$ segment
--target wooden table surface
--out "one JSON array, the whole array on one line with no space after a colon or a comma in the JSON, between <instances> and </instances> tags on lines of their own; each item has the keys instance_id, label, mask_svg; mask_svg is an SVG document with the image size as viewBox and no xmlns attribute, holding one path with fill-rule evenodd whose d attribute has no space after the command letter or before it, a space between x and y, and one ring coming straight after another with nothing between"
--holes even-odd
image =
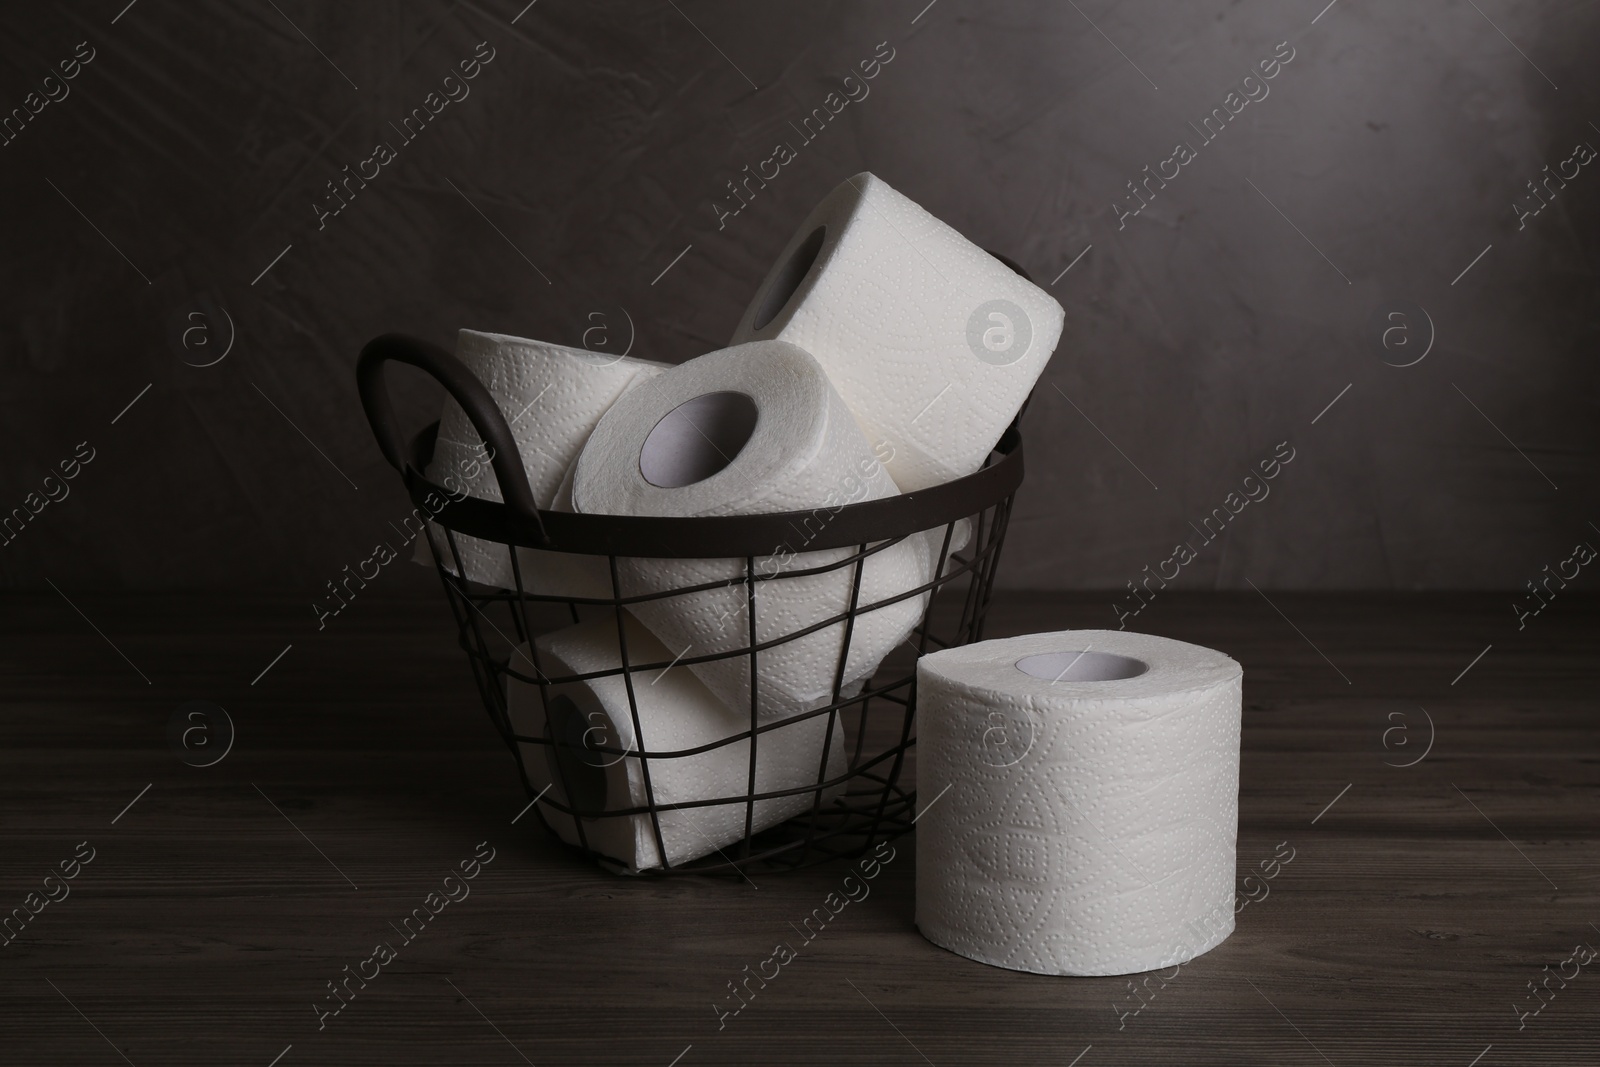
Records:
<instances>
[{"instance_id":1,"label":"wooden table surface","mask_svg":"<svg viewBox=\"0 0 1600 1067\"><path fill-rule=\"evenodd\" d=\"M303 598L21 593L4 598L4 717L0 732L0 910L19 908L74 853L94 856L0 953L0 1063L33 1065L580 1064L1219 1064L1594 1064L1600 1061L1600 963L1570 963L1577 945L1600 946L1600 751L1595 731L1599 605L1568 592L1519 632L1508 596L1161 595L1138 628L1226 650L1246 667L1239 857L1241 877L1286 841L1295 854L1220 947L1186 966L1134 1016L1127 978L1050 978L985 967L928 944L912 925L914 841L904 838L865 900L852 904L721 1029L714 1005L843 879L842 865L743 881L705 878L625 879L601 873L545 838L532 818L512 823L527 801L508 756L483 713L436 582L420 569L366 594L320 632ZM329 984L357 966L482 841L494 852L463 900L449 905L337 1015L318 1027ZM995 605L989 635L1114 624L1109 597L1008 597ZM173 710L190 699L222 704L238 728L233 750L211 768L185 766L166 737Z\"/></svg>"}]
</instances>

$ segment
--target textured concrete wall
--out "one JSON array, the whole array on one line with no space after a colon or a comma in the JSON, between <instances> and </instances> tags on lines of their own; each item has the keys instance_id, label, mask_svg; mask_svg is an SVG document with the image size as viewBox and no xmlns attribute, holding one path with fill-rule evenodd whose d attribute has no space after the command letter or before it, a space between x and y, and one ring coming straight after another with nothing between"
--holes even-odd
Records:
<instances>
[{"instance_id":1,"label":"textured concrete wall","mask_svg":"<svg viewBox=\"0 0 1600 1067\"><path fill-rule=\"evenodd\" d=\"M20 505L66 462L77 474L0 552L0 581L12 585L319 587L406 512L396 476L379 459L355 397L353 358L365 339L395 329L447 341L461 325L552 339L621 346L632 321L635 354L678 362L723 343L770 261L810 206L847 175L869 168L982 244L1020 260L1067 308L1067 331L1026 420L1029 469L1001 578L1012 586L1117 588L1151 568L1179 566L1181 587L1517 587L1595 531L1595 261L1600 165L1569 162L1579 141L1600 146L1593 60L1600 8L1584 3L1185 0L833 3L636 2L241 3L99 0L0 14L0 108L38 107L0 149L4 221L0 510ZM892 55L838 117L735 216L725 185L874 53ZM476 52L476 74L410 142L395 127ZM325 186L382 142L395 153L336 215ZM1521 229L1513 205L1546 165L1575 173ZM1173 176L1136 215L1127 184L1147 166ZM1269 483L1243 481L1286 440L1294 456ZM1210 143L1189 125L1230 104L1239 111ZM1241 83L1260 61L1293 53L1268 82ZM414 382L405 403L419 421L437 402ZM1196 528L1220 506L1226 531L1207 544Z\"/></svg>"}]
</instances>

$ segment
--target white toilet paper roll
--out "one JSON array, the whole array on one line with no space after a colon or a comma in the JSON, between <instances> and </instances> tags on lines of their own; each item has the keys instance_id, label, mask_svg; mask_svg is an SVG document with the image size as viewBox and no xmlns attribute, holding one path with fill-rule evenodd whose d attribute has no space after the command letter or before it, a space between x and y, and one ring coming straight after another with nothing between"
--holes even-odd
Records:
<instances>
[{"instance_id":1,"label":"white toilet paper roll","mask_svg":"<svg viewBox=\"0 0 1600 1067\"><path fill-rule=\"evenodd\" d=\"M456 356L485 384L510 425L536 501L543 508L566 510L557 494L562 479L603 413L628 389L668 368L667 364L591 352L545 342L463 329L458 334ZM484 446L460 405L452 398L446 401L427 478L454 491L497 502L503 499ZM605 558L519 548L518 565L526 592L552 596L610 597L609 565ZM516 584L507 547L460 534L455 538L468 580L510 589ZM430 523L429 533L451 573L457 570L443 531ZM419 539L416 561L431 565L433 557Z\"/></svg>"},{"instance_id":2,"label":"white toilet paper roll","mask_svg":"<svg viewBox=\"0 0 1600 1067\"><path fill-rule=\"evenodd\" d=\"M925 531L923 535L929 552L928 573L931 575L943 549L944 564L940 575L949 573L963 564L953 557L969 546L976 528L973 518L963 518L951 524L949 544L945 544L946 526L941 526Z\"/></svg>"},{"instance_id":3,"label":"white toilet paper roll","mask_svg":"<svg viewBox=\"0 0 1600 1067\"><path fill-rule=\"evenodd\" d=\"M874 445L885 441L894 454L885 462L897 485L906 493L963 476L978 469L1022 405L1058 343L1064 312L1055 300L873 175L862 172L838 187L812 211L766 276L730 343L779 338L800 345L819 361Z\"/></svg>"},{"instance_id":4,"label":"white toilet paper roll","mask_svg":"<svg viewBox=\"0 0 1600 1067\"><path fill-rule=\"evenodd\" d=\"M778 576L755 583L757 642L773 641L847 611L857 564L796 578L792 574L847 559L855 549L804 551L841 505L895 495L899 491L816 361L792 344L768 341L721 350L680 365L629 392L602 418L576 463L572 489L573 510L588 514L702 516L799 511L810 515L795 527L789 555L757 558L757 574ZM696 657L737 649L749 644L748 589L740 580L728 585L634 604L630 608L677 656ZM765 720L829 704L845 639L843 621L758 653L757 707ZM866 678L921 619L926 593L856 616L842 680L847 684ZM745 561L738 559L627 559L617 561L624 596L642 595L744 577ZM919 535L885 547L864 559L858 605L877 603L924 584L930 564L925 540ZM689 666L730 708L749 708L750 657L738 656Z\"/></svg>"},{"instance_id":5,"label":"white toilet paper roll","mask_svg":"<svg viewBox=\"0 0 1600 1067\"><path fill-rule=\"evenodd\" d=\"M747 796L749 792L749 739L745 739L690 756L644 759L623 753L679 751L713 743L749 729L749 718L726 707L682 666L631 676L640 729L636 734L625 679L619 674L551 687L547 708L536 685L508 678L508 707L514 731L523 736L551 738L554 746L522 742L519 747L530 782L570 808L617 809ZM819 715L758 734L756 792L800 788L843 775L847 766L842 722L835 715L829 744L829 715ZM661 811L658 817L668 862L679 865L740 841L745 835L746 804L741 801ZM547 676L614 671L621 666L615 618L605 616L537 638L540 659ZM587 845L633 873L663 865L649 814L582 819ZM814 792L756 802L752 833L812 810ZM671 663L672 655L639 623L624 612L628 659L631 664ZM564 841L580 844L573 817L544 804L542 813ZM533 675L525 648L512 665L524 674ZM842 791L842 784L824 790L823 809ZM562 778L574 786L570 800Z\"/></svg>"},{"instance_id":6,"label":"white toilet paper roll","mask_svg":"<svg viewBox=\"0 0 1600 1067\"><path fill-rule=\"evenodd\" d=\"M1211 949L1233 931L1242 669L1225 654L1182 642L1122 631L1089 630L1032 635L977 643L924 656L918 665L918 789L926 806L917 825L916 922L929 941L991 965L1045 974L1116 975L1173 966Z\"/></svg>"}]
</instances>

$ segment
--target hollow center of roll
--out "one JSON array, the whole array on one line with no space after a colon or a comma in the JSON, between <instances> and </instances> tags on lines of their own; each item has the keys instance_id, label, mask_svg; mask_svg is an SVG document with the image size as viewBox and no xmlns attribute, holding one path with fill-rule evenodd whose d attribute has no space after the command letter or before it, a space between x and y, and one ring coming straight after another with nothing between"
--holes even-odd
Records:
<instances>
[{"instance_id":1,"label":"hollow center of roll","mask_svg":"<svg viewBox=\"0 0 1600 1067\"><path fill-rule=\"evenodd\" d=\"M754 400L744 393L724 391L701 395L683 403L663 417L650 432L641 447L639 462L641 474L650 485L665 488L678 488L704 480L726 468L749 441L758 420L759 410Z\"/></svg>"},{"instance_id":2,"label":"hollow center of roll","mask_svg":"<svg viewBox=\"0 0 1600 1067\"><path fill-rule=\"evenodd\" d=\"M1085 650L1052 652L1023 657L1014 663L1017 669L1033 677L1050 681L1095 682L1119 680L1135 677L1149 670L1149 665L1137 659L1112 653Z\"/></svg>"},{"instance_id":3,"label":"hollow center of roll","mask_svg":"<svg viewBox=\"0 0 1600 1067\"><path fill-rule=\"evenodd\" d=\"M820 253L826 234L826 226L819 226L797 247L793 255L781 266L752 323L752 329L763 330L783 309L798 289Z\"/></svg>"}]
</instances>

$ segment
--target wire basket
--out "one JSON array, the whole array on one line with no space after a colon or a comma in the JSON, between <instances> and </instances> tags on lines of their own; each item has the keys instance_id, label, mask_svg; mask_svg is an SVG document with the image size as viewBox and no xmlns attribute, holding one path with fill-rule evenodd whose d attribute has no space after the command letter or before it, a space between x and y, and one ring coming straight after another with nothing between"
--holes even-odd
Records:
<instances>
[{"instance_id":1,"label":"wire basket","mask_svg":"<svg viewBox=\"0 0 1600 1067\"><path fill-rule=\"evenodd\" d=\"M838 507L796 556L787 545L813 512L694 518L622 517L539 510L511 432L489 391L452 355L432 343L386 334L364 346L357 370L362 403L386 460L400 472L413 503L428 512L439 537L427 539L486 708L513 755L542 824L604 867L631 873L739 873L788 869L860 854L912 828L915 792L900 783L914 743L915 658L927 652L979 640L1014 496L1024 474L1019 424L1013 421L983 469L961 479L915 492ZM573 685L619 678L625 688L633 738L644 736L637 695L665 672L732 657L748 658L750 699L747 728L706 745L660 751L566 727L560 699ZM388 362L406 363L430 374L458 401L484 442L505 501L467 497L425 478L438 428L435 422L403 443L383 376ZM714 589L742 589L747 633L739 646L697 656L630 660L627 612L642 603ZM758 715L756 693L762 658L780 645L843 627L830 702L772 722ZM734 744L748 750L743 787L734 793L687 801L657 802L651 768ZM760 610L767 583L799 580L834 573L850 592L838 613L795 630L758 640ZM536 635L594 617L615 619L619 667L582 674L553 672L542 662ZM528 592L518 548L603 558L610 577L610 596L582 598ZM869 613L919 599L926 600L911 634L865 679L848 685L844 673L858 621ZM738 561L728 578L691 587L626 596L618 564L633 558ZM823 734L815 770L778 788L758 789L759 752L775 731L801 728ZM877 600L863 601L863 572L874 556L915 537L924 538L929 550L926 582ZM675 862L663 827L716 815L725 824L742 812L743 834L698 857ZM514 588L491 588L464 579L462 536L493 542L508 554ZM620 819L656 849L647 872L595 846ZM508 687L529 686L542 706L545 730L518 732L508 705ZM596 790L596 769L619 766L642 785L642 798ZM799 564L786 569L762 565L786 552ZM774 809L793 816L763 829Z\"/></svg>"}]
</instances>

